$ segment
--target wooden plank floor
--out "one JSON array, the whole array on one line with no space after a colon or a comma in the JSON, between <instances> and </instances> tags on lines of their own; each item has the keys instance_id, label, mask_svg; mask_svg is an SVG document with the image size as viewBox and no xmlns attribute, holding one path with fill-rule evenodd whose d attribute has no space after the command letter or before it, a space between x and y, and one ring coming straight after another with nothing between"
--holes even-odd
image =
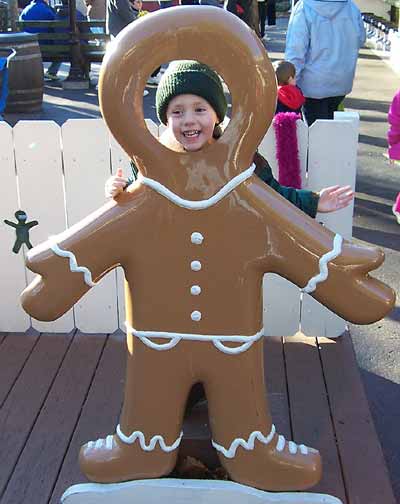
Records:
<instances>
[{"instance_id":1,"label":"wooden plank floor","mask_svg":"<svg viewBox=\"0 0 400 504\"><path fill-rule=\"evenodd\" d=\"M84 442L113 433L120 411L123 391L125 356L125 340L122 332L111 335L84 335L78 332L55 335L29 332L25 334L0 334L0 503L5 504L56 504L67 487L85 480L78 467L77 458L80 447ZM336 341L320 338L267 338L265 346L265 375L274 422L278 431L287 438L318 448L321 452L324 464L323 480L313 491L327 493L338 497L346 504L395 504L382 453L375 431L358 371L350 336L346 334ZM195 408L185 427L185 438L181 451L207 460L210 465L218 463L214 453L210 448L206 406Z\"/></svg>"}]
</instances>

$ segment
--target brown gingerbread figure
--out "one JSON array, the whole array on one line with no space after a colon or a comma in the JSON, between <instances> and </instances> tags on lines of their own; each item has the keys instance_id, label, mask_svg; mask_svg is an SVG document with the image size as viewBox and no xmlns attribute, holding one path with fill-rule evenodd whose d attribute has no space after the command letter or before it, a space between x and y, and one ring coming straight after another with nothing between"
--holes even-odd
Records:
<instances>
[{"instance_id":1,"label":"brown gingerbread figure","mask_svg":"<svg viewBox=\"0 0 400 504\"><path fill-rule=\"evenodd\" d=\"M264 490L303 490L317 483L322 472L319 451L286 440L275 431L267 404L263 370L263 341L261 285L264 273L274 272L292 281L339 315L355 323L371 323L383 317L395 303L393 291L367 274L383 262L383 252L342 240L305 215L254 176L253 155L269 125L275 109L276 87L274 72L264 48L255 35L237 17L213 7L180 7L147 16L122 32L106 56L100 78L100 98L103 115L115 138L135 161L140 171L139 179L120 196L62 234L32 249L26 263L38 276L21 296L25 310L39 320L52 320L62 315L110 270L120 264L125 272L128 340L127 372L123 410L116 433L83 446L80 455L81 468L91 481L115 482L168 475L174 467L182 435L181 428L186 401L192 385L201 381L207 394L213 443L232 480ZM220 139L198 152L172 152L150 135L143 120L142 96L147 77L159 64L176 59L197 59L216 70L229 86L233 105L232 120Z\"/></svg>"}]
</instances>

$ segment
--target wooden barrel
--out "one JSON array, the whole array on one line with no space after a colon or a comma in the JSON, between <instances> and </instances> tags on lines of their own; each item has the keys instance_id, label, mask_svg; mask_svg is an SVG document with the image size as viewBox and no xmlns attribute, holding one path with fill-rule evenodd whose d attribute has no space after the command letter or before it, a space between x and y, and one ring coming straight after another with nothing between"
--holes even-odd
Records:
<instances>
[{"instance_id":1,"label":"wooden barrel","mask_svg":"<svg viewBox=\"0 0 400 504\"><path fill-rule=\"evenodd\" d=\"M5 112L33 112L41 110L43 99L43 67L41 54L38 42L37 35L23 32L17 33L4 33L0 34L0 56L6 56L10 49L14 49L16 54L9 64L9 79L8 86L9 90Z\"/></svg>"}]
</instances>

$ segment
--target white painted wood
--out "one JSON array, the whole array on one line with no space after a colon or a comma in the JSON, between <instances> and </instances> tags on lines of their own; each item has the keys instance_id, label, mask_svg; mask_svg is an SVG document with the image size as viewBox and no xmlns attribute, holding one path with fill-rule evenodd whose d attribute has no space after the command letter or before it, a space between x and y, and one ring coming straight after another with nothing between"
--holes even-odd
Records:
<instances>
[{"instance_id":1,"label":"white painted wood","mask_svg":"<svg viewBox=\"0 0 400 504\"><path fill-rule=\"evenodd\" d=\"M125 333L127 332L125 324L126 318L125 290L125 278L124 271L122 267L118 267L116 271L117 273L117 287L118 309L118 318L119 328Z\"/></svg>"},{"instance_id":2,"label":"white painted wood","mask_svg":"<svg viewBox=\"0 0 400 504\"><path fill-rule=\"evenodd\" d=\"M303 121L299 120L297 123L297 133L298 147L300 166L300 172L302 183L302 188L307 188L308 186L307 172L308 168L307 166L309 145L309 131L307 126Z\"/></svg>"},{"instance_id":3,"label":"white painted wood","mask_svg":"<svg viewBox=\"0 0 400 504\"><path fill-rule=\"evenodd\" d=\"M123 169L123 174L128 180L132 175L132 171L129 157L112 135L110 131L109 135L111 154L111 171L114 176L119 168ZM126 329L124 323L126 318L125 315L125 306L124 283L124 274L122 268L117 268L116 272L117 278L117 289L118 311L118 320L119 328L126 333Z\"/></svg>"},{"instance_id":4,"label":"white painted wood","mask_svg":"<svg viewBox=\"0 0 400 504\"><path fill-rule=\"evenodd\" d=\"M20 178L21 193L29 219L38 219L41 225L33 229L31 235L34 244L46 239L49 234L57 234L65 227L60 152L64 148L65 179L69 224L76 222L104 203L104 185L111 172L115 173L117 168L122 167L125 175L131 176L130 159L108 132L103 120L70 120L63 127L63 147L58 140L58 127L52 123L34 122L19 123L15 128L17 166ZM318 121L309 131L303 122L297 122L299 151L303 178L309 151L309 176L304 181L304 187L315 190L327 185L340 184L349 184L354 188L358 121L357 113L338 113L335 121ZM75 307L78 319L77 327L86 332L111 332L119 326L124 331L125 311L123 273L121 269L107 277ZM269 274L264 280L264 322L267 335L294 335L299 329L299 289L288 282ZM334 336L340 334L345 327L343 322L308 296L304 296L302 308L302 331L312 336ZM318 216L328 226L346 237L351 237L352 208L335 214ZM276 174L275 135L271 127L258 149L268 160ZM59 320L54 324L34 322L34 326L40 330L69 330L73 322L70 314L69 323ZM1 164L8 167L6 187L10 186L9 177L13 170L10 149L4 146L1 153L6 161ZM16 208L16 195L9 191L0 208ZM20 316L10 317L17 327L26 327L27 317L21 312ZM156 136L166 129L146 119L150 131ZM4 264L4 271L11 272L14 266L8 262ZM15 287L22 280L13 274ZM15 302L7 300L7 306L15 306ZM9 240L11 228L6 231ZM285 305L280 301L285 298ZM49 212L49 208L57 209Z\"/></svg>"},{"instance_id":5,"label":"white painted wood","mask_svg":"<svg viewBox=\"0 0 400 504\"><path fill-rule=\"evenodd\" d=\"M81 484L70 487L61 498L61 504L122 504L252 504L342 504L338 498L327 495L301 492L269 493L236 483L228 481L202 480L160 479L142 480L116 484Z\"/></svg>"},{"instance_id":6,"label":"white painted wood","mask_svg":"<svg viewBox=\"0 0 400 504\"><path fill-rule=\"evenodd\" d=\"M275 274L265 274L263 281L263 304L264 308L263 315L264 332L265 336L292 336L299 330L300 310L300 293L298 287L285 279Z\"/></svg>"},{"instance_id":7,"label":"white painted wood","mask_svg":"<svg viewBox=\"0 0 400 504\"><path fill-rule=\"evenodd\" d=\"M278 165L276 157L276 142L274 129L272 125L271 125L263 139L260 144L258 148L259 153L266 159L271 167L274 177L277 178L278 170Z\"/></svg>"},{"instance_id":8,"label":"white painted wood","mask_svg":"<svg viewBox=\"0 0 400 504\"><path fill-rule=\"evenodd\" d=\"M153 120L149 119L145 119L145 124L146 122L147 127L150 132L154 137L158 138L159 134L159 126Z\"/></svg>"},{"instance_id":9,"label":"white painted wood","mask_svg":"<svg viewBox=\"0 0 400 504\"><path fill-rule=\"evenodd\" d=\"M129 157L112 135L113 134L109 133L109 138L111 153L111 173L115 175L118 169L122 168L124 176L128 179L131 175L130 157Z\"/></svg>"},{"instance_id":10,"label":"white painted wood","mask_svg":"<svg viewBox=\"0 0 400 504\"><path fill-rule=\"evenodd\" d=\"M36 220L40 223L30 231L31 244L36 245L47 240L49 236L56 234L65 229L66 225L61 154L60 135L59 125L51 121L21 121L13 128L16 164L20 194L20 201L21 209L27 213L28 220ZM32 319L32 326L40 332L68 332L74 328L73 311L69 310L65 315L53 322L43 322ZM28 282L31 282L35 275L28 271Z\"/></svg>"},{"instance_id":11,"label":"white painted wood","mask_svg":"<svg viewBox=\"0 0 400 504\"><path fill-rule=\"evenodd\" d=\"M107 179L110 175L110 148L108 131L102 119L84 119L76 120L70 119L62 127L62 137L68 226L71 226L101 206L105 203L104 186ZM74 307L76 327L83 332L93 333L100 332L106 333L115 331L118 327L117 293L116 284L116 272L112 271L105 276L96 287L90 290ZM106 245L112 247L112 243Z\"/></svg>"},{"instance_id":12,"label":"white painted wood","mask_svg":"<svg viewBox=\"0 0 400 504\"><path fill-rule=\"evenodd\" d=\"M158 136L161 136L162 134L167 128L164 124L159 124L158 129Z\"/></svg>"},{"instance_id":13,"label":"white painted wood","mask_svg":"<svg viewBox=\"0 0 400 504\"><path fill-rule=\"evenodd\" d=\"M345 113L341 116L338 112L337 117L343 117L343 120L325 121L318 120L311 127L309 131L309 161L308 188L317 191L325 187L336 185L350 185L354 191L355 185L357 158L358 130L359 119L358 114ZM346 322L316 301L308 295L304 295L301 317L301 329L306 335L313 336L323 335L327 337L338 337L346 330ZM316 220L323 223L326 227L348 239L352 237L352 220L354 204L337 212L326 214L317 214Z\"/></svg>"},{"instance_id":14,"label":"white painted wood","mask_svg":"<svg viewBox=\"0 0 400 504\"><path fill-rule=\"evenodd\" d=\"M263 301L264 311L263 315L265 336L290 336L295 334L299 330L300 308L300 291L297 286L275 274L269 274L264 276L263 283ZM278 178L278 163L276 157L276 140L274 128L272 124L268 131L258 149L261 155L266 158L272 169L275 178ZM306 174L308 143L308 129L303 121L298 121L297 126L298 144L302 183L302 187L306 186ZM281 302L284 298L285 302Z\"/></svg>"},{"instance_id":15,"label":"white painted wood","mask_svg":"<svg viewBox=\"0 0 400 504\"><path fill-rule=\"evenodd\" d=\"M16 223L15 212L20 209L18 200L17 183L15 168L12 128L5 122L1 120L0 125L0 185L3 189L0 201L0 282L2 293L0 304L0 332L23 332L31 326L30 318L22 309L19 298L22 291L26 286L24 258L23 249L17 254L12 252L16 237L15 229L5 224L4 219Z\"/></svg>"}]
</instances>

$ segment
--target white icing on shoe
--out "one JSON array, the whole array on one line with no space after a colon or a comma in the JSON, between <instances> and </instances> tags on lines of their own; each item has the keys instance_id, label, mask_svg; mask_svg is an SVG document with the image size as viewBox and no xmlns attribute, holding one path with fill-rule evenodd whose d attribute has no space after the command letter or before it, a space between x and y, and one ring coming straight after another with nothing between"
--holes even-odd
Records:
<instances>
[{"instance_id":1,"label":"white icing on shoe","mask_svg":"<svg viewBox=\"0 0 400 504\"><path fill-rule=\"evenodd\" d=\"M227 458L234 458L237 450L240 446L247 450L254 450L255 442L257 440L266 445L271 442L276 432L275 426L272 424L271 430L268 436L264 436L260 431L255 431L251 433L247 440L242 438L238 438L233 441L228 449L212 440L212 444L215 449L223 454ZM317 451L313 449L310 449L304 445L298 445L292 441L288 441L288 450L293 455L297 454L298 449L302 455L307 455L310 453L316 453ZM287 442L284 436L280 435L279 434L276 446L276 452L282 452L285 448Z\"/></svg>"}]
</instances>

